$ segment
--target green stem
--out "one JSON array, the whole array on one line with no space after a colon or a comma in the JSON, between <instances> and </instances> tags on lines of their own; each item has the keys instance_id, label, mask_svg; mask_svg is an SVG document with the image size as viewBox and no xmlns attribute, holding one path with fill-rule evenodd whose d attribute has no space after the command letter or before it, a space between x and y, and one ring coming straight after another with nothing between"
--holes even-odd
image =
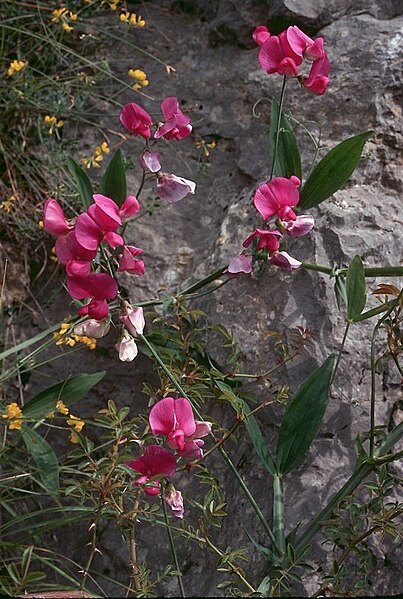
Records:
<instances>
[{"instance_id":1,"label":"green stem","mask_svg":"<svg viewBox=\"0 0 403 599\"><path fill-rule=\"evenodd\" d=\"M389 267L370 267L364 268L364 273L366 277L370 277L403 276L403 266L393 266ZM330 267L310 263L306 262L303 262L301 267L306 269L321 272L330 275L333 273L333 269ZM338 271L338 274L345 275L348 269L344 268Z\"/></svg>"},{"instance_id":2,"label":"green stem","mask_svg":"<svg viewBox=\"0 0 403 599\"><path fill-rule=\"evenodd\" d=\"M161 493L161 500L164 516L165 523L171 550L175 565L176 570L178 574L177 575L178 583L180 591L180 595L183 599L186 597L183 585L181 571L179 565L178 559L174 542L168 518L167 510L165 502Z\"/></svg>"},{"instance_id":3,"label":"green stem","mask_svg":"<svg viewBox=\"0 0 403 599\"><path fill-rule=\"evenodd\" d=\"M332 384L335 378L339 365L341 357L345 344L350 325L351 323L347 321L342 341L341 346L339 350L335 366L331 380L331 384Z\"/></svg>"},{"instance_id":4,"label":"green stem","mask_svg":"<svg viewBox=\"0 0 403 599\"><path fill-rule=\"evenodd\" d=\"M224 272L227 268L227 265L205 277L196 283L187 288L182 291L180 291L180 295L187 295L192 293L198 290L213 281L219 278Z\"/></svg>"},{"instance_id":5,"label":"green stem","mask_svg":"<svg viewBox=\"0 0 403 599\"><path fill-rule=\"evenodd\" d=\"M273 478L273 530L275 538L281 554L284 554L286 549L285 545L284 522L284 503L281 477L276 474Z\"/></svg>"},{"instance_id":6,"label":"green stem","mask_svg":"<svg viewBox=\"0 0 403 599\"><path fill-rule=\"evenodd\" d=\"M218 449L228 466L230 468L259 519L270 539L276 552L279 553L276 540L264 516L256 502L232 461L222 446L219 444ZM162 360L154 348L152 344L148 341L144 335L140 335L139 337L145 344L157 362L176 388L182 396L188 400L192 405L195 413L198 419L202 420L202 416L198 410L193 404L181 385ZM210 437L215 441L214 435L210 432Z\"/></svg>"},{"instance_id":7,"label":"green stem","mask_svg":"<svg viewBox=\"0 0 403 599\"><path fill-rule=\"evenodd\" d=\"M278 144L281 125L282 115L282 110L287 80L287 76L284 76L283 79L282 87L280 96L278 117L276 129L276 133L274 149L272 162L270 174L270 181L273 177L277 156Z\"/></svg>"}]
</instances>

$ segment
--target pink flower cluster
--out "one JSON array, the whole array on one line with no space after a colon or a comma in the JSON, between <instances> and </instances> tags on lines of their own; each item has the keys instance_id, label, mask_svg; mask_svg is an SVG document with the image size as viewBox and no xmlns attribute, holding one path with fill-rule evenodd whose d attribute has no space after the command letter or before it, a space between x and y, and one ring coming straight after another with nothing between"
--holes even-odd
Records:
<instances>
[{"instance_id":1,"label":"pink flower cluster","mask_svg":"<svg viewBox=\"0 0 403 599\"><path fill-rule=\"evenodd\" d=\"M268 262L289 271L300 267L302 263L280 249L284 234L294 238L306 235L314 227L314 220L312 216L308 215L297 216L293 209L297 206L300 198L298 188L301 182L295 175L290 178L277 177L258 187L254 196L254 204L266 223L270 219L274 218L277 229L266 228L254 230L242 244L246 249L254 242L255 251L264 250L268 252ZM233 274L241 272L248 273L252 272L252 257L244 254L232 259L226 272Z\"/></svg>"},{"instance_id":2,"label":"pink flower cluster","mask_svg":"<svg viewBox=\"0 0 403 599\"><path fill-rule=\"evenodd\" d=\"M144 170L157 175L158 182L156 188L157 195L165 202L169 204L177 202L189 194L194 194L196 186L194 182L172 174L161 172L160 153L146 150L140 158L140 165ZM157 140L161 138L179 141L189 136L193 130L189 118L180 110L178 99L174 97L166 97L161 104L161 110L166 121L155 125L156 129L152 139ZM149 140L152 136L151 129L154 125L151 117L142 107L135 103L131 103L124 106L120 113L120 120L123 126L135 136L139 136Z\"/></svg>"},{"instance_id":3,"label":"pink flower cluster","mask_svg":"<svg viewBox=\"0 0 403 599\"><path fill-rule=\"evenodd\" d=\"M139 457L125 464L142 475L134 481L136 485L145 485L144 490L149 495L159 495L161 486L159 477L164 477L168 479L175 473L177 466L177 458L184 458L188 460L202 459L203 455L202 448L204 444L203 438L211 432L211 423L195 420L190 402L185 398L177 398L167 397L154 404L149 415L149 422L152 433L157 436L165 436L169 450L159 445L151 445L145 448L144 453ZM182 495L169 484L164 498L175 516L182 518L184 512Z\"/></svg>"},{"instance_id":4,"label":"pink flower cluster","mask_svg":"<svg viewBox=\"0 0 403 599\"><path fill-rule=\"evenodd\" d=\"M317 95L323 95L329 83L330 64L323 46L323 38L319 37L314 40L301 31L297 26L291 26L278 35L271 35L266 26L258 26L253 33L253 38L260 47L259 60L261 67L269 74L277 73L287 77L297 77L303 86L311 92ZM298 69L304 59L312 62L308 76L298 74Z\"/></svg>"}]
</instances>

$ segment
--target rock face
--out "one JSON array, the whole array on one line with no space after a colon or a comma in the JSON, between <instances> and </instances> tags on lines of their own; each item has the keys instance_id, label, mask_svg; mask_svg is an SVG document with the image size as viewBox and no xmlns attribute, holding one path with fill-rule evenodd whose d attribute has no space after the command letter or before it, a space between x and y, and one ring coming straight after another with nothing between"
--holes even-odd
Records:
<instances>
[{"instance_id":1,"label":"rock face","mask_svg":"<svg viewBox=\"0 0 403 599\"><path fill-rule=\"evenodd\" d=\"M323 97L311 96L291 80L284 108L301 122L317 121L321 128L321 145L328 149L345 138L371 128L376 133L367 145L359 168L343 190L311 212L317 221L314 232L294 245L293 256L317 264L348 263L358 253L367 266L399 265L402 258L402 228L401 193L402 101L402 5L398 0L266 1L197 1L145 3L142 12L148 26L140 32L129 31L132 41L175 68L170 75L162 65L138 53L136 57L120 48L113 67L123 76L131 67L146 70L150 83L147 94L158 101L171 94L180 98L182 109L190 111L196 140L217 143L207 162L192 139L162 145L163 170L197 181L197 194L128 226L129 243L145 248L146 277L122 279L134 301L146 300L191 282L226 264L230 258L240 252L243 239L260 223L252 202L254 189L269 177L267 130L270 111L265 98L280 95L281 77L264 73L257 62L257 49L249 37L257 24L268 24L278 31L293 23L323 36L332 66L330 87ZM301 270L290 275L272 267L255 277L241 276L202 303L210 322L223 322L234 334L244 353L244 372L264 372L268 367L267 331L276 330L287 336L294 327L301 325L315 332L305 355L280 372L280 381L295 390L325 357L339 349L346 321L335 305L333 282L321 274ZM354 440L357 432L369 429L369 345L371 322L352 327L324 423L305 460L285 482L286 520L293 527L298 522L306 523L351 474L355 458ZM215 469L226 490L229 514L220 533L220 547L248 544L241 522L258 542L265 542L264 534L229 473L220 462ZM244 435L230 450L242 476L252 489L266 516L270 518L270 485ZM186 545L180 556L188 571L185 582L189 594L217 596L214 564ZM393 373L377 381L378 401L377 422L386 423L401 394L397 379ZM105 391L117 393L121 402L131 405L130 380L138 378L138 368L118 364L107 380ZM374 595L398 592L398 581L392 567L398 562L397 550L389 556L390 567L372 587ZM109 570L118 570L126 559L117 548L120 540L110 537ZM156 560L153 536L146 534L139 542L140 559ZM250 570L251 578L258 582L265 573L265 565L253 552ZM128 93L122 102L137 101L154 115L159 107L152 100ZM269 409L262 417L270 436L274 436L276 417ZM128 176L132 191L138 189L139 170ZM158 561L170 561L168 548L160 545ZM301 135L301 146L312 154L306 135ZM131 144L133 162L139 147L134 140ZM381 281L368 280L369 292ZM317 590L311 579L304 592ZM175 582L164 591L176 595ZM252 113L253 104L263 98L256 108L259 118ZM127 366L128 377L118 384ZM324 555L318 544L317 555Z\"/></svg>"}]
</instances>

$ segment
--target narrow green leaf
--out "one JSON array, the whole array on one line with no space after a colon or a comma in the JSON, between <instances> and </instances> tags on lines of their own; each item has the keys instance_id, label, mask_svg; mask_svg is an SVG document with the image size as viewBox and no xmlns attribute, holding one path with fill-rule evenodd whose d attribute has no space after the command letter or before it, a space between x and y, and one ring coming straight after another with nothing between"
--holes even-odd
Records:
<instances>
[{"instance_id":1,"label":"narrow green leaf","mask_svg":"<svg viewBox=\"0 0 403 599\"><path fill-rule=\"evenodd\" d=\"M301 160L297 140L293 130L284 112L281 112L280 128L273 176L279 176L289 178L294 175L301 179ZM271 105L271 116L269 132L269 152L271 160L273 160L275 147L277 126L280 115L280 111L279 104L275 98L272 98Z\"/></svg>"},{"instance_id":2,"label":"narrow green leaf","mask_svg":"<svg viewBox=\"0 0 403 599\"><path fill-rule=\"evenodd\" d=\"M83 206L86 210L93 202L92 197L94 192L93 191L92 184L90 179L88 175L82 168L74 159L69 156L67 159L67 167L75 182L77 189L79 192L82 200Z\"/></svg>"},{"instance_id":3,"label":"narrow green leaf","mask_svg":"<svg viewBox=\"0 0 403 599\"><path fill-rule=\"evenodd\" d=\"M106 375L106 370L91 374L82 373L45 389L38 394L27 403L22 410L24 418L35 419L39 419L44 417L55 409L56 403L60 399L68 407L86 395L92 387L96 385Z\"/></svg>"},{"instance_id":4,"label":"narrow green leaf","mask_svg":"<svg viewBox=\"0 0 403 599\"><path fill-rule=\"evenodd\" d=\"M373 317L392 308L395 303L396 306L396 300L390 300L384 304L360 314L360 315L354 318L353 319L354 322L359 322Z\"/></svg>"},{"instance_id":5,"label":"narrow green leaf","mask_svg":"<svg viewBox=\"0 0 403 599\"><path fill-rule=\"evenodd\" d=\"M112 158L104 174L100 183L99 192L104 195L114 200L116 204L120 207L126 199L126 179L125 166L122 153L120 149L118 149Z\"/></svg>"},{"instance_id":6,"label":"narrow green leaf","mask_svg":"<svg viewBox=\"0 0 403 599\"><path fill-rule=\"evenodd\" d=\"M335 356L331 355L325 361L300 387L288 406L280 427L276 457L277 469L280 475L289 472L305 454L318 431L324 416L327 403L331 379L335 361Z\"/></svg>"},{"instance_id":7,"label":"narrow green leaf","mask_svg":"<svg viewBox=\"0 0 403 599\"><path fill-rule=\"evenodd\" d=\"M366 289L364 268L360 257L357 254L354 258L348 269L346 277L347 310L348 320L354 320L360 316L365 306L366 300Z\"/></svg>"},{"instance_id":8,"label":"narrow green leaf","mask_svg":"<svg viewBox=\"0 0 403 599\"><path fill-rule=\"evenodd\" d=\"M329 197L344 186L356 168L360 160L365 142L373 135L373 131L368 131L347 139L342 142L330 150L315 167L302 189L301 194L300 201L298 205L301 209L308 209L316 206Z\"/></svg>"},{"instance_id":9,"label":"narrow green leaf","mask_svg":"<svg viewBox=\"0 0 403 599\"><path fill-rule=\"evenodd\" d=\"M33 458L38 469L39 475L46 490L51 496L58 496L59 492L59 469L57 457L54 451L47 441L40 436L35 430L23 424L21 431L21 435L26 445L28 451Z\"/></svg>"}]
</instances>

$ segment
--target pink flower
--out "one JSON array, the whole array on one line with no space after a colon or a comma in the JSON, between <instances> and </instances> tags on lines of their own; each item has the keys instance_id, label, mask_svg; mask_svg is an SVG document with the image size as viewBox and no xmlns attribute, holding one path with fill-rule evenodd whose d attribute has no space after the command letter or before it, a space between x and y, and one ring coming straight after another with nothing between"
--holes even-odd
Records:
<instances>
[{"instance_id":1,"label":"pink flower","mask_svg":"<svg viewBox=\"0 0 403 599\"><path fill-rule=\"evenodd\" d=\"M134 460L126 462L126 465L143 475L137 479L134 484L138 485L147 484L145 488L145 492L150 495L159 495L160 485L160 480L149 480L157 476L163 476L169 478L175 473L177 464L175 457L166 449L157 445L151 445L146 447L142 456Z\"/></svg>"},{"instance_id":2,"label":"pink flower","mask_svg":"<svg viewBox=\"0 0 403 599\"><path fill-rule=\"evenodd\" d=\"M192 130L189 117L185 116L179 107L179 103L177 97L166 97L161 104L161 109L165 119L165 123L158 128L154 135L155 140L161 137L163 137L168 140L172 139L179 140L183 139L189 136Z\"/></svg>"},{"instance_id":3,"label":"pink flower","mask_svg":"<svg viewBox=\"0 0 403 599\"><path fill-rule=\"evenodd\" d=\"M269 36L261 46L258 57L260 65L267 73L271 74L276 73L290 77L296 77L298 74L298 67L302 62L302 56L297 54L288 42L286 31L282 31L278 36Z\"/></svg>"},{"instance_id":4,"label":"pink flower","mask_svg":"<svg viewBox=\"0 0 403 599\"><path fill-rule=\"evenodd\" d=\"M278 238L283 238L280 232L276 230L272 231L264 229L257 229L251 233L243 243L243 247L248 247L252 243L253 239L257 238L259 240L256 249L258 250L262 250L275 251L279 249L280 243Z\"/></svg>"},{"instance_id":5,"label":"pink flower","mask_svg":"<svg viewBox=\"0 0 403 599\"><path fill-rule=\"evenodd\" d=\"M327 57L325 53L324 55L313 63L308 78L302 78L302 84L310 91L316 95L321 95L325 92L330 81L328 76L330 72L330 63Z\"/></svg>"},{"instance_id":6,"label":"pink flower","mask_svg":"<svg viewBox=\"0 0 403 599\"><path fill-rule=\"evenodd\" d=\"M266 26L259 26L257 27L256 27L252 35L253 38L256 43L260 46L262 46L268 38L269 40L270 34Z\"/></svg>"},{"instance_id":7,"label":"pink flower","mask_svg":"<svg viewBox=\"0 0 403 599\"><path fill-rule=\"evenodd\" d=\"M161 170L160 157L160 152L151 152L147 150L142 153L139 159L139 163L142 169L153 173L157 172Z\"/></svg>"},{"instance_id":8,"label":"pink flower","mask_svg":"<svg viewBox=\"0 0 403 599\"><path fill-rule=\"evenodd\" d=\"M136 344L132 336L124 329L122 334L115 346L115 349L118 351L120 360L126 362L130 362L134 360L138 353L138 349Z\"/></svg>"},{"instance_id":9,"label":"pink flower","mask_svg":"<svg viewBox=\"0 0 403 599\"><path fill-rule=\"evenodd\" d=\"M135 103L129 103L124 106L121 111L119 117L123 126L135 136L141 136L147 139L151 136L150 126L152 125L152 121L151 117L142 107Z\"/></svg>"},{"instance_id":10,"label":"pink flower","mask_svg":"<svg viewBox=\"0 0 403 599\"><path fill-rule=\"evenodd\" d=\"M183 518L184 512L184 507L182 493L173 486L170 482L166 487L163 497L168 506L171 510L174 516L179 518Z\"/></svg>"},{"instance_id":11,"label":"pink flower","mask_svg":"<svg viewBox=\"0 0 403 599\"><path fill-rule=\"evenodd\" d=\"M233 274L244 273L248 274L252 272L252 257L242 254L241 255L233 257L230 262L227 268L226 273Z\"/></svg>"},{"instance_id":12,"label":"pink flower","mask_svg":"<svg viewBox=\"0 0 403 599\"><path fill-rule=\"evenodd\" d=\"M314 226L314 218L309 215L302 215L296 217L295 221L283 222L282 225L286 233L290 236L294 238L301 237L305 235L311 231Z\"/></svg>"},{"instance_id":13,"label":"pink flower","mask_svg":"<svg viewBox=\"0 0 403 599\"><path fill-rule=\"evenodd\" d=\"M132 307L128 302L124 302L122 306L122 313L119 318L122 323L127 330L135 337L142 334L145 326L145 322L143 310L141 307Z\"/></svg>"},{"instance_id":14,"label":"pink flower","mask_svg":"<svg viewBox=\"0 0 403 599\"><path fill-rule=\"evenodd\" d=\"M275 215L284 220L295 220L296 216L292 208L298 204L299 200L299 195L298 188L301 182L295 175L289 179L282 177L277 177L266 183L258 187L254 197L254 205L265 220Z\"/></svg>"},{"instance_id":15,"label":"pink flower","mask_svg":"<svg viewBox=\"0 0 403 599\"><path fill-rule=\"evenodd\" d=\"M268 261L272 264L280 267L287 271L291 271L298 268L303 264L297 260L290 256L287 252L282 251L280 252L274 252L270 257L269 255Z\"/></svg>"},{"instance_id":16,"label":"pink flower","mask_svg":"<svg viewBox=\"0 0 403 599\"><path fill-rule=\"evenodd\" d=\"M199 459L203 457L203 452L201 448L204 444L201 438L207 435L211 432L211 423L200 421L195 421L191 405L189 401L185 398L181 398L175 399L171 397L167 397L154 404L150 411L149 420L151 429L154 435L161 434L167 436L167 441L168 445L177 451L178 455L192 459Z\"/></svg>"},{"instance_id":17,"label":"pink flower","mask_svg":"<svg viewBox=\"0 0 403 599\"><path fill-rule=\"evenodd\" d=\"M72 230L65 235L58 237L55 246L55 251L58 258L61 263L66 265L71 261L87 261L88 263L95 258L97 252L97 248L93 249L87 249L78 243L75 230Z\"/></svg>"},{"instance_id":18,"label":"pink flower","mask_svg":"<svg viewBox=\"0 0 403 599\"><path fill-rule=\"evenodd\" d=\"M286 31L287 40L289 45L298 56L314 61L322 57L324 53L323 46L323 38L312 39L303 32L296 26L290 26Z\"/></svg>"},{"instance_id":19,"label":"pink flower","mask_svg":"<svg viewBox=\"0 0 403 599\"><path fill-rule=\"evenodd\" d=\"M140 210L140 204L135 196L131 195L127 197L118 211L122 222L137 214Z\"/></svg>"},{"instance_id":20,"label":"pink flower","mask_svg":"<svg viewBox=\"0 0 403 599\"><path fill-rule=\"evenodd\" d=\"M110 318L106 318L100 321L93 319L88 319L81 323L77 324L74 328L74 334L81 336L85 336L98 339L103 337L107 335L110 329Z\"/></svg>"},{"instance_id":21,"label":"pink flower","mask_svg":"<svg viewBox=\"0 0 403 599\"><path fill-rule=\"evenodd\" d=\"M125 271L131 274L140 275L144 275L145 269L143 260L138 260L134 258L144 252L143 249L132 246L123 246L123 252L119 260L119 264L118 271L120 272Z\"/></svg>"},{"instance_id":22,"label":"pink flower","mask_svg":"<svg viewBox=\"0 0 403 599\"><path fill-rule=\"evenodd\" d=\"M49 198L45 201L43 215L44 227L46 231L52 235L58 236L67 234L71 230L73 225L65 218L63 211L57 200Z\"/></svg>"},{"instance_id":23,"label":"pink flower","mask_svg":"<svg viewBox=\"0 0 403 599\"><path fill-rule=\"evenodd\" d=\"M178 202L189 194L194 194L196 185L193 181L171 174L161 173L158 179L157 189L157 193L161 199L169 204Z\"/></svg>"},{"instance_id":24,"label":"pink flower","mask_svg":"<svg viewBox=\"0 0 403 599\"><path fill-rule=\"evenodd\" d=\"M89 250L97 250L102 241L106 242L114 249L118 246L124 245L123 238L114 231L121 226L122 222L117 205L113 200L100 194L94 194L93 198L95 203L88 208L87 212L82 214L77 218L75 230L78 243L83 247Z\"/></svg>"},{"instance_id":25,"label":"pink flower","mask_svg":"<svg viewBox=\"0 0 403 599\"><path fill-rule=\"evenodd\" d=\"M97 320L101 320L109 314L109 309L106 300L111 300L116 297L118 290L118 286L115 280L109 275L105 273L98 273L83 277L67 276L67 289L72 298L77 299L84 299L91 298L90 302L78 310L78 314L87 315Z\"/></svg>"}]
</instances>

